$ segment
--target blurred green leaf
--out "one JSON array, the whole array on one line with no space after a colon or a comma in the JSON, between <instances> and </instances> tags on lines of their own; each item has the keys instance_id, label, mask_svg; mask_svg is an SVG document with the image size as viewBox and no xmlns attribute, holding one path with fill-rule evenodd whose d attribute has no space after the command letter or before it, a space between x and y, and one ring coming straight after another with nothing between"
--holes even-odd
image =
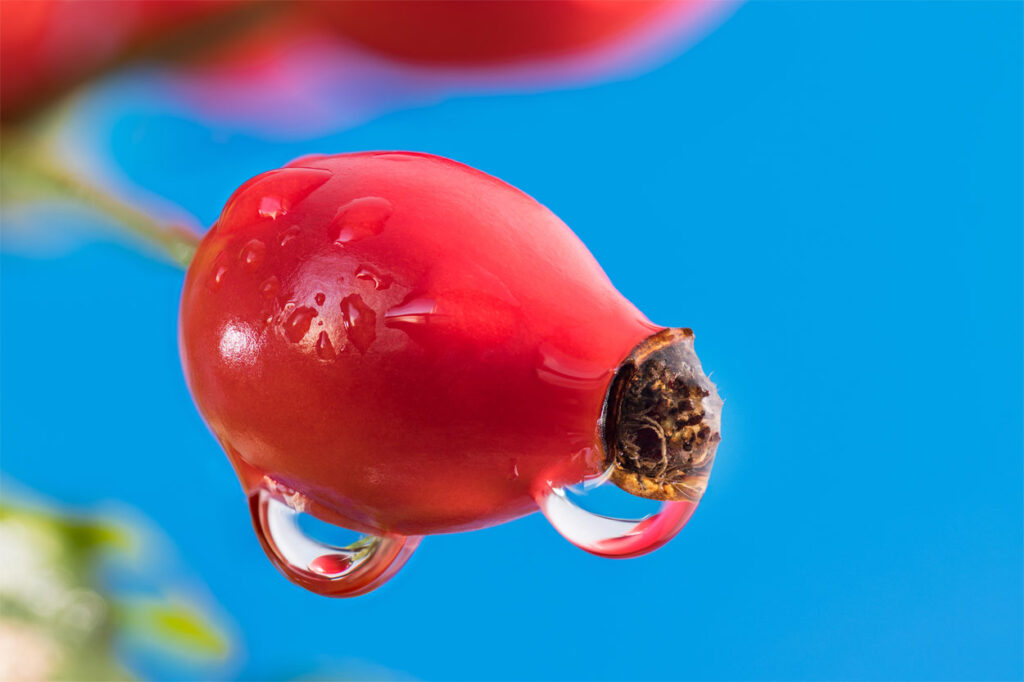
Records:
<instances>
[{"instance_id":1,"label":"blurred green leaf","mask_svg":"<svg viewBox=\"0 0 1024 682\"><path fill-rule=\"evenodd\" d=\"M195 658L206 659L224 659L231 649L227 638L198 610L183 602L174 600L164 601L145 599L120 600L117 609L117 621L120 626L130 631L133 636L142 637L158 647Z\"/></svg>"},{"instance_id":2,"label":"blurred green leaf","mask_svg":"<svg viewBox=\"0 0 1024 682\"><path fill-rule=\"evenodd\" d=\"M109 680L132 680L131 674L118 662L115 649L118 640L128 639L185 660L204 662L224 660L230 653L230 640L202 610L179 599L162 596L129 597L108 591L99 577L103 562L137 548L141 534L125 524L99 518L65 514L39 506L19 505L7 499L0 501L0 635L0 651L21 651L20 661L7 666L0 660L0 679Z\"/></svg>"}]
</instances>

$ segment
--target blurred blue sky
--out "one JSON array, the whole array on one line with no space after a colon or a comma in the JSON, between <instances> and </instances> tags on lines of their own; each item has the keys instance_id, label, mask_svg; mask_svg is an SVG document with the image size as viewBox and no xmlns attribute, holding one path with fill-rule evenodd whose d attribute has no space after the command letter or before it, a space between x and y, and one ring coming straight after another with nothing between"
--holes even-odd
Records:
<instances>
[{"instance_id":1,"label":"blurred blue sky","mask_svg":"<svg viewBox=\"0 0 1024 682\"><path fill-rule=\"evenodd\" d=\"M109 240L97 239L68 253L44 259L2 254L2 464L4 476L75 506L116 498L140 509L167 532L193 574L236 624L244 649L218 676L267 679L333 670L439 679L1016 679L1024 675L1024 518L1022 478L1022 18L1021 2L752 2L691 50L641 77L579 89L511 96L465 97L391 114L331 137L299 143L269 143L112 98L96 116L111 153L133 181L212 222L231 191L246 178L305 153L408 148L449 156L501 177L540 199L577 231L624 294L658 324L693 326L699 353L725 396L724 437L708 495L692 522L675 541L653 555L629 561L597 560L564 542L538 515L482 532L428 538L406 568L383 589L352 601L324 600L290 584L266 560L251 529L243 495L225 458L192 407L177 360L176 317L182 274ZM172 675L160 661L138 661L146 675Z\"/></svg>"}]
</instances>

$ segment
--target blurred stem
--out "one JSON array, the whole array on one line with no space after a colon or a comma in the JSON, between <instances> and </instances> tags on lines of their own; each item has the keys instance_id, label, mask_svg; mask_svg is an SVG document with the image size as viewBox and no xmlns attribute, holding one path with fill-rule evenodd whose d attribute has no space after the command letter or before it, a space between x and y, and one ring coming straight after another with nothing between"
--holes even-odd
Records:
<instances>
[{"instance_id":1,"label":"blurred stem","mask_svg":"<svg viewBox=\"0 0 1024 682\"><path fill-rule=\"evenodd\" d=\"M58 163L39 140L22 138L11 130L4 130L2 155L0 153L5 188L12 184L26 186L46 195L74 201L105 215L136 237L155 247L173 263L187 269L201 237L188 227L162 223L143 210L91 183Z\"/></svg>"},{"instance_id":2,"label":"blurred stem","mask_svg":"<svg viewBox=\"0 0 1024 682\"><path fill-rule=\"evenodd\" d=\"M263 2L230 4L200 20L190 22L162 35L122 46L116 54L69 79L56 82L18 109L0 111L3 125L0 152L0 174L2 178L4 201L44 196L72 200L102 213L143 241L156 247L177 266L187 267L197 248L200 237L187 227L163 224L138 207L93 184L59 162L59 156L50 151L49 140L51 133L59 127L76 92L90 83L124 67L144 61L172 64L179 64L203 55L260 26L280 20L291 8L291 3L281 0L264 0Z\"/></svg>"}]
</instances>

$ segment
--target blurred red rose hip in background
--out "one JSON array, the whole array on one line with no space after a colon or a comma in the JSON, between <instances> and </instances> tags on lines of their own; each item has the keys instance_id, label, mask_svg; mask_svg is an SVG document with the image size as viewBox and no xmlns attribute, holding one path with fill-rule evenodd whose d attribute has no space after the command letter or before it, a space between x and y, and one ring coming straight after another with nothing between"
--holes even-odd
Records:
<instances>
[{"instance_id":1,"label":"blurred red rose hip in background","mask_svg":"<svg viewBox=\"0 0 1024 682\"><path fill-rule=\"evenodd\" d=\"M0 0L0 116L7 119L45 101L92 74L100 71L144 48L147 44L198 22L211 18L241 3L234 0Z\"/></svg>"},{"instance_id":2,"label":"blurred red rose hip in background","mask_svg":"<svg viewBox=\"0 0 1024 682\"><path fill-rule=\"evenodd\" d=\"M556 0L538 2L513 0L473 1L467 2L439 0L381 0L369 2L313 2L306 6L329 19L336 30L357 43L386 55L417 62L477 65L533 58L553 57L593 47L626 34L664 14L669 7L676 10L685 5L696 7L704 3L685 0Z\"/></svg>"}]
</instances>

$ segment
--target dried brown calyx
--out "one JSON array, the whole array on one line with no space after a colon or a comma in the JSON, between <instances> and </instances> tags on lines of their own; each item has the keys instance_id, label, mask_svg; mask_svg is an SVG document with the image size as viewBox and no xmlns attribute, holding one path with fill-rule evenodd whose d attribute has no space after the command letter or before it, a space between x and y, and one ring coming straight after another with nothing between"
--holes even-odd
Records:
<instances>
[{"instance_id":1,"label":"dried brown calyx","mask_svg":"<svg viewBox=\"0 0 1024 682\"><path fill-rule=\"evenodd\" d=\"M606 456L613 469L611 480L627 492L645 498L668 501L698 501L704 492L720 438L720 416L722 403L714 386L706 376L694 351L692 329L663 329L640 343L617 369L606 398L603 417L603 437Z\"/></svg>"}]
</instances>

